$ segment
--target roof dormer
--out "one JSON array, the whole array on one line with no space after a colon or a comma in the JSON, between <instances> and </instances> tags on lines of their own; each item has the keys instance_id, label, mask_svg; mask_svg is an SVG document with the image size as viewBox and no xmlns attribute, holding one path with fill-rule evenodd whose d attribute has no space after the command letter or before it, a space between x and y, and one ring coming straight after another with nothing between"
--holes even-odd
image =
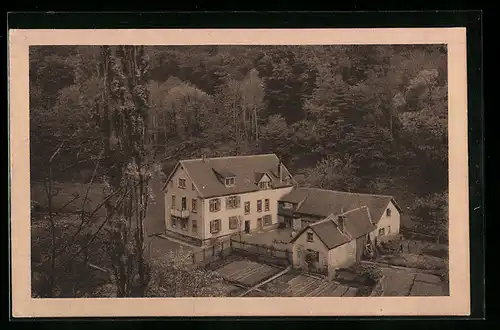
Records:
<instances>
[{"instance_id":1,"label":"roof dormer","mask_svg":"<svg viewBox=\"0 0 500 330\"><path fill-rule=\"evenodd\" d=\"M259 187L261 189L270 189L271 187L271 183L272 181L270 176L266 173L257 173L256 171L255 175L256 179L256 183Z\"/></svg>"},{"instance_id":2,"label":"roof dormer","mask_svg":"<svg viewBox=\"0 0 500 330\"><path fill-rule=\"evenodd\" d=\"M235 186L236 177L234 176L227 176L229 177L224 177L224 183L226 187L231 187Z\"/></svg>"},{"instance_id":3,"label":"roof dormer","mask_svg":"<svg viewBox=\"0 0 500 330\"><path fill-rule=\"evenodd\" d=\"M234 187L236 184L236 174L226 169L217 169L212 168L212 169L219 181L227 187Z\"/></svg>"}]
</instances>

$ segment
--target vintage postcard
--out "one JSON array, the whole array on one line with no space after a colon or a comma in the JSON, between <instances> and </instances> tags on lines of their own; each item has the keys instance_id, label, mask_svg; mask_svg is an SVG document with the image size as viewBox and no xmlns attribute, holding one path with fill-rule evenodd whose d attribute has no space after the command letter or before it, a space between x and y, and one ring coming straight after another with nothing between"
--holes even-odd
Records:
<instances>
[{"instance_id":1,"label":"vintage postcard","mask_svg":"<svg viewBox=\"0 0 500 330\"><path fill-rule=\"evenodd\" d=\"M466 28L413 28L409 29L95 30L11 30L9 43L12 309L14 317L181 316L335 316L470 315L466 43Z\"/></svg>"}]
</instances>

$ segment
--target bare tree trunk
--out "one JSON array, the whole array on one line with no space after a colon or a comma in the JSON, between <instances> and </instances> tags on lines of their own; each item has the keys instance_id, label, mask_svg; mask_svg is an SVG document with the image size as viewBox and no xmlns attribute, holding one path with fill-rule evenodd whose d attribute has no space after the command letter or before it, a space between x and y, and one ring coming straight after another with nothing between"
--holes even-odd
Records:
<instances>
[{"instance_id":1,"label":"bare tree trunk","mask_svg":"<svg viewBox=\"0 0 500 330\"><path fill-rule=\"evenodd\" d=\"M255 139L257 142L259 138L258 135L258 120L257 113L257 109L254 105L254 111L255 127Z\"/></svg>"},{"instance_id":2,"label":"bare tree trunk","mask_svg":"<svg viewBox=\"0 0 500 330\"><path fill-rule=\"evenodd\" d=\"M246 106L243 106L242 109L242 122L244 134L245 143L246 142L248 141L248 130L247 115L247 111Z\"/></svg>"}]
</instances>

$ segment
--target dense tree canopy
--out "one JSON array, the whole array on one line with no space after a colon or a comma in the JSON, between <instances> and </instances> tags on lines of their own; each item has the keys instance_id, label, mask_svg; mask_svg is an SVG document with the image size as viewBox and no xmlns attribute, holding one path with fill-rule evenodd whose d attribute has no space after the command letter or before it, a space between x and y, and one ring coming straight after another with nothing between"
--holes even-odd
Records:
<instances>
[{"instance_id":1,"label":"dense tree canopy","mask_svg":"<svg viewBox=\"0 0 500 330\"><path fill-rule=\"evenodd\" d=\"M144 47L150 59L148 88L149 92L148 139L158 162L168 171L178 158L273 152L277 153L305 184L341 190L393 194L404 205L412 204L415 198L447 193L447 74L446 47L433 45L353 46L206 46ZM94 109L105 84L97 47L31 47L30 52L30 87L32 179L43 178L49 147L55 146L63 138L71 138L64 154L68 164L78 162L84 156L98 156L99 144L93 123Z\"/></svg>"}]
</instances>

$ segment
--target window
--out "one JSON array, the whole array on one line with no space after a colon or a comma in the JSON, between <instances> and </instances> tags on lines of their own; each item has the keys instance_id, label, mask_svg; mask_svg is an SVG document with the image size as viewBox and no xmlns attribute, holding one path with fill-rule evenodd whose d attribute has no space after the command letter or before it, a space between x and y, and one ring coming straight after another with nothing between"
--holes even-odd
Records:
<instances>
[{"instance_id":1,"label":"window","mask_svg":"<svg viewBox=\"0 0 500 330\"><path fill-rule=\"evenodd\" d=\"M197 222L196 220L192 220L192 232L195 233L197 232Z\"/></svg>"},{"instance_id":2,"label":"window","mask_svg":"<svg viewBox=\"0 0 500 330\"><path fill-rule=\"evenodd\" d=\"M257 200L257 212L262 212L262 200Z\"/></svg>"},{"instance_id":3,"label":"window","mask_svg":"<svg viewBox=\"0 0 500 330\"><path fill-rule=\"evenodd\" d=\"M269 211L270 209L270 203L269 199L265 199L265 211Z\"/></svg>"},{"instance_id":4,"label":"window","mask_svg":"<svg viewBox=\"0 0 500 330\"><path fill-rule=\"evenodd\" d=\"M307 241L309 242L313 242L313 233L307 233Z\"/></svg>"},{"instance_id":5,"label":"window","mask_svg":"<svg viewBox=\"0 0 500 330\"><path fill-rule=\"evenodd\" d=\"M197 212L197 201L196 199L192 199L192 212L195 213Z\"/></svg>"},{"instance_id":6,"label":"window","mask_svg":"<svg viewBox=\"0 0 500 330\"><path fill-rule=\"evenodd\" d=\"M178 187L184 189L186 188L186 180L181 178L179 178L178 181Z\"/></svg>"},{"instance_id":7,"label":"window","mask_svg":"<svg viewBox=\"0 0 500 330\"><path fill-rule=\"evenodd\" d=\"M229 229L237 229L238 227L239 220L237 216L232 216L230 217L229 218Z\"/></svg>"},{"instance_id":8,"label":"window","mask_svg":"<svg viewBox=\"0 0 500 330\"><path fill-rule=\"evenodd\" d=\"M244 206L245 214L249 214L250 212L250 202L248 201L246 202L245 202Z\"/></svg>"},{"instance_id":9,"label":"window","mask_svg":"<svg viewBox=\"0 0 500 330\"><path fill-rule=\"evenodd\" d=\"M182 230L187 231L188 229L188 220L186 219L180 219L180 223L181 227Z\"/></svg>"},{"instance_id":10,"label":"window","mask_svg":"<svg viewBox=\"0 0 500 330\"><path fill-rule=\"evenodd\" d=\"M378 234L378 236L384 236L385 234L385 230L386 229L383 228L379 229Z\"/></svg>"},{"instance_id":11,"label":"window","mask_svg":"<svg viewBox=\"0 0 500 330\"><path fill-rule=\"evenodd\" d=\"M260 182L259 186L260 186L261 189L266 189L270 188L270 182Z\"/></svg>"},{"instance_id":12,"label":"window","mask_svg":"<svg viewBox=\"0 0 500 330\"><path fill-rule=\"evenodd\" d=\"M391 209L388 208L386 211L386 216L391 216Z\"/></svg>"},{"instance_id":13,"label":"window","mask_svg":"<svg viewBox=\"0 0 500 330\"><path fill-rule=\"evenodd\" d=\"M264 221L264 225L267 226L272 224L272 219L271 215L267 215L263 217Z\"/></svg>"},{"instance_id":14,"label":"window","mask_svg":"<svg viewBox=\"0 0 500 330\"><path fill-rule=\"evenodd\" d=\"M192 184L192 189L194 192L195 188L195 187L193 183Z\"/></svg>"},{"instance_id":15,"label":"window","mask_svg":"<svg viewBox=\"0 0 500 330\"><path fill-rule=\"evenodd\" d=\"M209 208L210 212L215 212L220 211L220 207L221 207L220 203L220 199L216 198L217 199L211 199L209 202Z\"/></svg>"},{"instance_id":16,"label":"window","mask_svg":"<svg viewBox=\"0 0 500 330\"><path fill-rule=\"evenodd\" d=\"M307 249L306 252L306 261L309 262L319 262L319 253L320 252L316 251L310 249Z\"/></svg>"},{"instance_id":17,"label":"window","mask_svg":"<svg viewBox=\"0 0 500 330\"><path fill-rule=\"evenodd\" d=\"M219 232L220 230L221 224L221 220L219 219L214 220L210 221L210 233L214 234Z\"/></svg>"},{"instance_id":18,"label":"window","mask_svg":"<svg viewBox=\"0 0 500 330\"><path fill-rule=\"evenodd\" d=\"M182 197L181 200L181 210L183 210L183 211L187 209L187 199L186 197Z\"/></svg>"},{"instance_id":19,"label":"window","mask_svg":"<svg viewBox=\"0 0 500 330\"><path fill-rule=\"evenodd\" d=\"M225 178L225 185L228 186L234 186L235 184L235 178L233 177L229 178Z\"/></svg>"},{"instance_id":20,"label":"window","mask_svg":"<svg viewBox=\"0 0 500 330\"><path fill-rule=\"evenodd\" d=\"M172 195L172 198L171 209L175 209L176 200L176 196L174 195Z\"/></svg>"},{"instance_id":21,"label":"window","mask_svg":"<svg viewBox=\"0 0 500 330\"><path fill-rule=\"evenodd\" d=\"M226 198L226 209L232 209L239 208L240 206L240 196L231 196Z\"/></svg>"},{"instance_id":22,"label":"window","mask_svg":"<svg viewBox=\"0 0 500 330\"><path fill-rule=\"evenodd\" d=\"M177 226L177 218L173 216L171 218L171 226L174 228L178 227Z\"/></svg>"},{"instance_id":23,"label":"window","mask_svg":"<svg viewBox=\"0 0 500 330\"><path fill-rule=\"evenodd\" d=\"M389 225L388 228L387 234L390 234L391 232L391 228Z\"/></svg>"}]
</instances>

